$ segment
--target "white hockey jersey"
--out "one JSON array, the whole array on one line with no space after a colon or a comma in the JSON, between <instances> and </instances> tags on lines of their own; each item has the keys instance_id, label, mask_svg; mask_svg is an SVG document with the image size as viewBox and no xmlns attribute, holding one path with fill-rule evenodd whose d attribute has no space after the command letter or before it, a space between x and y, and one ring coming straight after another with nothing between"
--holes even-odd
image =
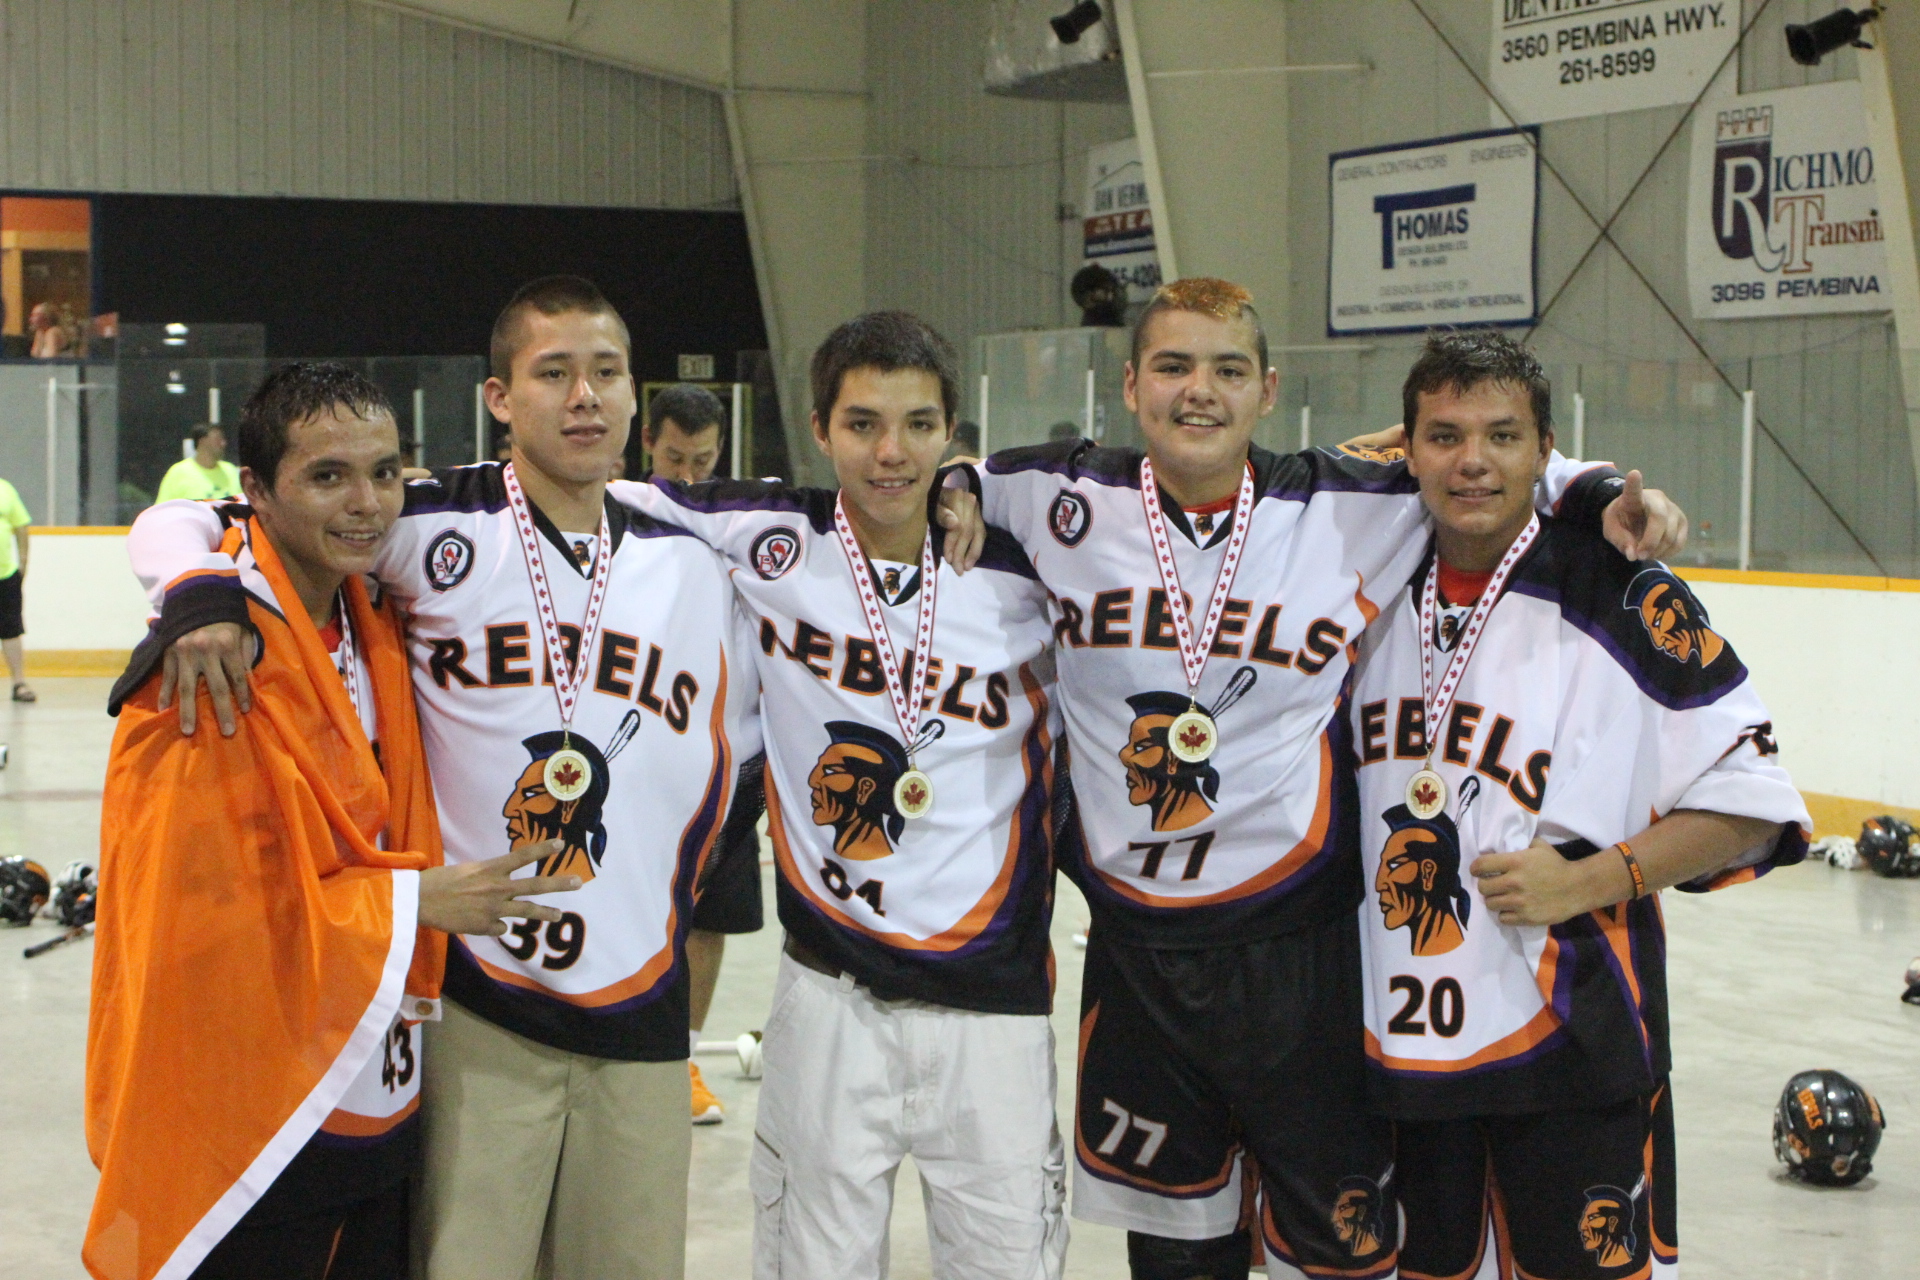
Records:
<instances>
[{"instance_id":1,"label":"white hockey jersey","mask_svg":"<svg viewBox=\"0 0 1920 1280\"><path fill-rule=\"evenodd\" d=\"M908 820L893 807L894 783L907 768L907 752L849 565L834 528L835 492L764 481L712 481L692 486L617 481L612 491L624 503L694 532L727 555L734 584L756 621L766 760L765 789L782 924L799 943L886 999L913 999L983 1012L1045 1014L1050 1008L1053 753L1059 730L1046 594L1018 546L1003 531L990 531L985 554L974 571L958 576L936 556L937 605L915 763L932 781L935 805L926 817ZM870 566L896 654L913 652L922 567L875 560Z\"/></svg>"},{"instance_id":2,"label":"white hockey jersey","mask_svg":"<svg viewBox=\"0 0 1920 1280\"><path fill-rule=\"evenodd\" d=\"M1181 763L1166 746L1166 726L1189 704L1185 677L1140 498L1141 452L1076 441L1000 452L973 471L986 521L1016 536L1050 592L1077 829L1062 840L1061 864L1085 891L1100 928L1125 944L1170 947L1228 945L1320 923L1354 907L1359 899L1356 816L1349 776L1338 766L1347 748L1345 720L1335 717L1355 642L1420 560L1428 535L1418 490L1397 451L1317 450L1290 456L1251 451L1256 497L1243 554L1197 698L1216 720L1221 745L1204 763ZM1162 495L1180 580L1204 608L1230 532L1230 512L1199 538L1176 502ZM1542 496L1591 522L1617 490L1617 472L1568 462L1556 454Z\"/></svg>"},{"instance_id":3,"label":"white hockey jersey","mask_svg":"<svg viewBox=\"0 0 1920 1280\"><path fill-rule=\"evenodd\" d=\"M1448 807L1430 821L1407 808L1405 788L1427 758L1418 601L1426 566L1388 600L1385 614L1363 641L1348 715L1361 809L1366 900L1360 909L1366 974L1366 1039L1375 1101L1396 1118L1427 1119L1597 1106L1649 1091L1669 1071L1663 933L1657 894L1546 927L1503 926L1493 919L1468 868L1483 853L1518 851L1543 837L1569 857L1602 856L1675 808L1701 809L1780 822L1782 834L1686 889L1718 888L1804 858L1807 817L1801 797L1777 762L1769 717L1740 661L1683 583L1656 562L1630 563L1593 535L1549 519L1518 563L1490 614L1432 750L1433 767L1448 784ZM1436 667L1447 663L1460 629L1438 616Z\"/></svg>"},{"instance_id":4,"label":"white hockey jersey","mask_svg":"<svg viewBox=\"0 0 1920 1280\"><path fill-rule=\"evenodd\" d=\"M584 888L545 899L564 913L557 923L516 922L505 936L456 936L449 947L445 993L468 1009L516 1033L557 1048L614 1059L664 1061L685 1058L688 999L683 946L697 876L726 816L738 762L759 748L749 741L758 693L746 626L717 554L690 534L607 500L611 548L587 548L614 557L601 628L572 726L571 744L594 765L594 783L579 801L560 803L544 789L543 761L561 745L561 725L533 594L498 464L448 469L406 487L406 505L379 554L374 574L411 615L410 641L421 726L449 863L489 859L531 842L561 837L567 846L553 864L524 871L581 875ZM204 607L206 581L197 573L219 542L222 515L208 504L173 501L144 512L129 539L130 552L158 607ZM569 538L534 511L565 644L577 648L590 582L572 551ZM195 600L169 600L169 587L202 592Z\"/></svg>"}]
</instances>

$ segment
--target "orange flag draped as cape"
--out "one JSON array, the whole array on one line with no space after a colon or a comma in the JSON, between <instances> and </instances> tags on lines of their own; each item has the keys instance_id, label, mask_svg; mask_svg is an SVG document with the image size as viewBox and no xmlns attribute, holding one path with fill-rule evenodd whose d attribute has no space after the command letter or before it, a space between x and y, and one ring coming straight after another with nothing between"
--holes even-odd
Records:
<instances>
[{"instance_id":1,"label":"orange flag draped as cape","mask_svg":"<svg viewBox=\"0 0 1920 1280\"><path fill-rule=\"evenodd\" d=\"M231 739L218 735L205 711L196 737L181 737L176 709L156 710L158 681L150 678L119 715L103 798L98 921L86 1077L86 1137L101 1178L82 1253L97 1280L187 1277L303 1147L380 1044L404 996L438 997L446 937L416 927L419 871L441 864L440 835L419 737L400 622L390 604L375 609L357 577L344 590L356 648L375 689L380 758L376 757L323 643L256 521L229 531L223 550L239 559L244 538L286 616L248 600L265 652L252 677L254 708Z\"/></svg>"}]
</instances>

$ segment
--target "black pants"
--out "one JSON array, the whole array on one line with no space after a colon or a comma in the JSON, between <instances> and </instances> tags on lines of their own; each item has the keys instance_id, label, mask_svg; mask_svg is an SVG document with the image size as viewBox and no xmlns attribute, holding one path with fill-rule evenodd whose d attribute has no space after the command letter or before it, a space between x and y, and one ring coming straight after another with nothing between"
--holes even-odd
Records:
<instances>
[{"instance_id":1,"label":"black pants","mask_svg":"<svg viewBox=\"0 0 1920 1280\"><path fill-rule=\"evenodd\" d=\"M193 1280L407 1280L409 1273L409 1184L404 1179L380 1194L305 1216L273 1217L261 1222L252 1212L242 1218L193 1273Z\"/></svg>"}]
</instances>

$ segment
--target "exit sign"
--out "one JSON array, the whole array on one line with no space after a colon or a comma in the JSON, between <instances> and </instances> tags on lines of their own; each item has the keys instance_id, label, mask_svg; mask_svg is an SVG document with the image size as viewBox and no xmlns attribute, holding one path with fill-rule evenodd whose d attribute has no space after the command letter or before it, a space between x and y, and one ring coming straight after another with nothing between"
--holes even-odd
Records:
<instances>
[{"instance_id":1,"label":"exit sign","mask_svg":"<svg viewBox=\"0 0 1920 1280\"><path fill-rule=\"evenodd\" d=\"M710 381L714 379L715 365L715 357L710 354L682 355L677 356L678 368L678 378L682 381Z\"/></svg>"}]
</instances>

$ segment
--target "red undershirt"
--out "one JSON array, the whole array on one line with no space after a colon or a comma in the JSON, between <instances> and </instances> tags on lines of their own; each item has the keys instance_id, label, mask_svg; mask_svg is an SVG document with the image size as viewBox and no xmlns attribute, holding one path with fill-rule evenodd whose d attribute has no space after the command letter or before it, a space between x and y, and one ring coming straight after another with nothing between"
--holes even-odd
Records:
<instances>
[{"instance_id":1,"label":"red undershirt","mask_svg":"<svg viewBox=\"0 0 1920 1280\"><path fill-rule=\"evenodd\" d=\"M1458 607L1476 603L1485 590L1493 571L1471 572L1455 569L1443 560L1439 561L1439 587L1441 595L1449 606Z\"/></svg>"},{"instance_id":2,"label":"red undershirt","mask_svg":"<svg viewBox=\"0 0 1920 1280\"><path fill-rule=\"evenodd\" d=\"M328 653L332 654L337 652L343 640L343 634L337 611L326 625L319 629L319 635Z\"/></svg>"}]
</instances>

